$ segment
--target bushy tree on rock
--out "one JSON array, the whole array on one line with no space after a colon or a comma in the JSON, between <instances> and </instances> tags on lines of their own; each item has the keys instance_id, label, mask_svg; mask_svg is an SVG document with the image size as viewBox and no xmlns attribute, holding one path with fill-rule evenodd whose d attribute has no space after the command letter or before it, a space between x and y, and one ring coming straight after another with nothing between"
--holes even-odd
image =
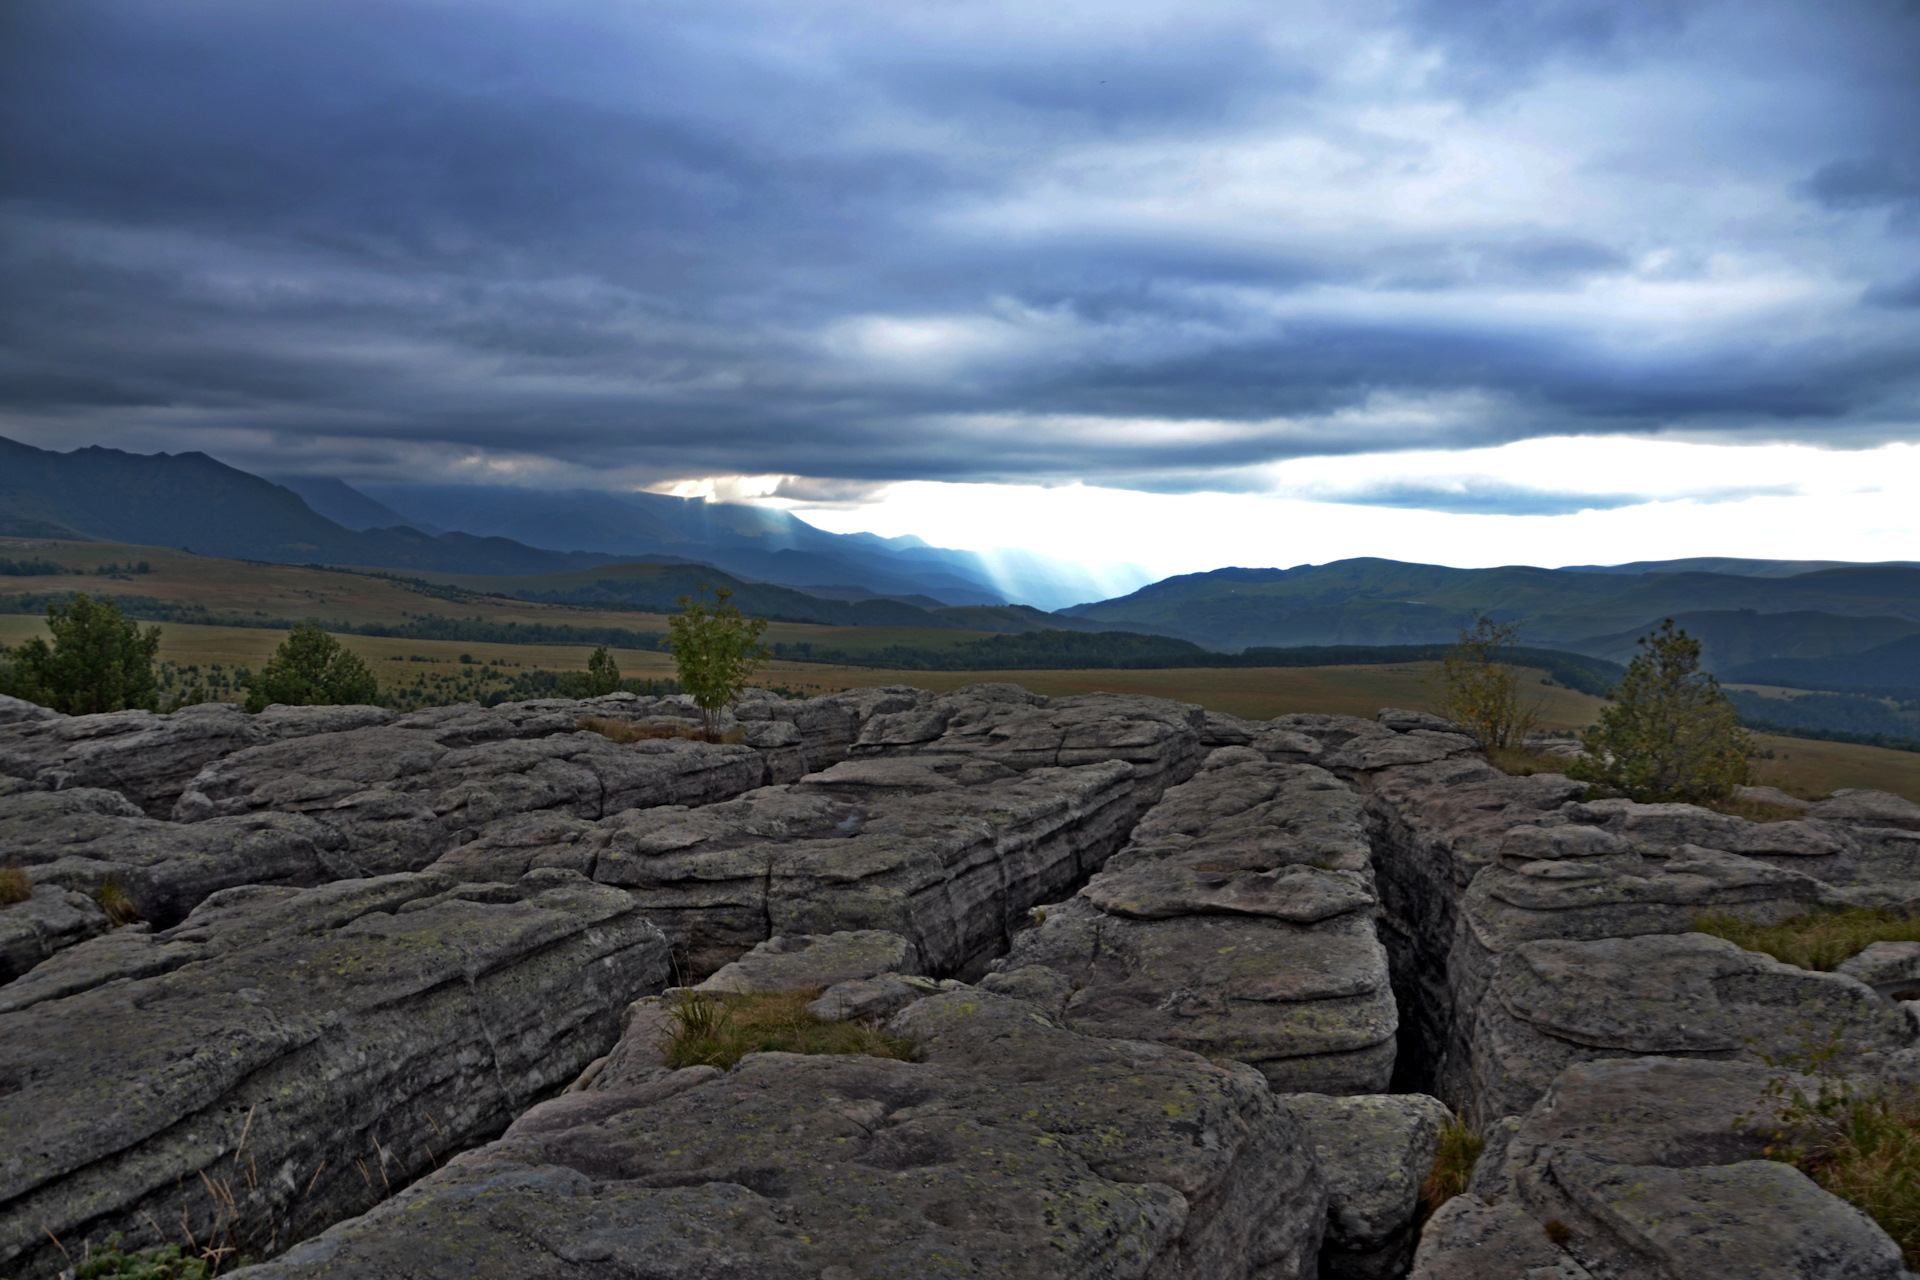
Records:
<instances>
[{"instance_id":1,"label":"bushy tree on rock","mask_svg":"<svg viewBox=\"0 0 1920 1280\"><path fill-rule=\"evenodd\" d=\"M1699 670L1701 644L1667 618L1656 632L1638 639L1642 652L1633 659L1595 727L1582 736L1586 754L1566 770L1569 778L1595 783L1640 802L1695 802L1725 797L1750 778L1751 741L1740 725L1737 712L1712 675Z\"/></svg>"},{"instance_id":2,"label":"bushy tree on rock","mask_svg":"<svg viewBox=\"0 0 1920 1280\"><path fill-rule=\"evenodd\" d=\"M674 654L681 689L690 695L702 712L705 729L710 739L716 734L718 713L739 697L751 672L769 655L760 639L769 624L765 619L748 619L730 600L732 589L719 587L710 603L706 598L707 584L701 584L701 597L679 597L683 612L669 619L670 632L665 644Z\"/></svg>"}]
</instances>

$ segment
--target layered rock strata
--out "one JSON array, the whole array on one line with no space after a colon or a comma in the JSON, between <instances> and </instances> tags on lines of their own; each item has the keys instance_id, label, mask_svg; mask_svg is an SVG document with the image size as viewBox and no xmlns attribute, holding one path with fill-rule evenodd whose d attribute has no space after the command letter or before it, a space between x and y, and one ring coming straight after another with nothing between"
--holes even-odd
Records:
<instances>
[{"instance_id":1,"label":"layered rock strata","mask_svg":"<svg viewBox=\"0 0 1920 1280\"><path fill-rule=\"evenodd\" d=\"M1479 1123L1529 1106L1569 1061L1650 1052L1717 1056L1794 1050L1798 1038L1839 1036L1855 1052L1891 1050L1911 1042L1907 1022L1857 983L1830 975L1808 975L1709 938L1685 939L1702 913L1727 913L1762 922L1879 896L1860 828L1819 818L1760 824L1688 806L1580 801L1581 788L1556 774L1511 779L1476 759L1459 759L1387 770L1373 777L1367 809L1396 980L1411 1026L1401 1042L1401 1085L1430 1088ZM1632 1001L1617 1003L1613 995L1631 981Z\"/></svg>"},{"instance_id":2,"label":"layered rock strata","mask_svg":"<svg viewBox=\"0 0 1920 1280\"><path fill-rule=\"evenodd\" d=\"M534 1108L499 1141L461 1157L371 1212L248 1274L261 1280L380 1275L496 1280L640 1274L657 1277L910 1277L950 1272L1015 1277L1310 1278L1326 1216L1326 1192L1300 1122L1272 1095L1258 1073L1158 1045L1075 1035L1026 1002L967 990L917 1001L890 1025L917 1044L919 1061L756 1053L725 1074L711 1068L602 1075L594 1087Z\"/></svg>"},{"instance_id":3,"label":"layered rock strata","mask_svg":"<svg viewBox=\"0 0 1920 1280\"><path fill-rule=\"evenodd\" d=\"M1468 1193L1444 1204L1426 1227L1412 1274L1414 1280L1692 1280L1707 1276L1794 1280L1817 1276L1862 1280L1903 1280L1900 1250L1865 1213L1826 1193L1791 1165L1763 1157L1781 1129L1766 1069L1753 1064L1643 1057L1582 1064L1568 1069L1524 1117L1507 1123L1480 1160Z\"/></svg>"},{"instance_id":4,"label":"layered rock strata","mask_svg":"<svg viewBox=\"0 0 1920 1280\"><path fill-rule=\"evenodd\" d=\"M919 756L912 759L849 761L787 787L766 787L736 799L699 807L669 806L629 810L597 823L544 819L500 824L440 860L436 867L467 878L503 876L536 866L566 867L623 890L672 937L689 981L703 977L772 936L880 929L907 937L927 971L945 976L978 970L1004 947L1007 935L1033 905L1057 897L1100 867L1119 845L1136 815L1138 791L1132 766L1119 761L1019 773L990 761L948 756Z\"/></svg>"},{"instance_id":5,"label":"layered rock strata","mask_svg":"<svg viewBox=\"0 0 1920 1280\"><path fill-rule=\"evenodd\" d=\"M1128 845L1070 901L1043 908L1038 924L1015 935L1011 953L996 965L1005 973L1039 965L1065 976L1073 989L1063 1011L1069 1025L1085 1033L1161 1041L1211 1056L1228 1057L1257 1066L1280 1092L1369 1093L1383 1091L1392 1072L1397 1013L1384 950L1375 936L1373 878L1356 793L1317 766L1273 762L1251 745L1216 748L1193 780L1172 789L1136 828Z\"/></svg>"},{"instance_id":6,"label":"layered rock strata","mask_svg":"<svg viewBox=\"0 0 1920 1280\"><path fill-rule=\"evenodd\" d=\"M62 1261L57 1247L121 1230L133 1246L183 1239L230 1241L246 1252L269 1253L371 1205L453 1152L500 1132L517 1113L564 1084L613 1043L626 1004L667 981L667 942L625 895L564 872L539 871L513 884L465 885L436 874L402 874L304 889L258 886L217 892L176 928L155 934L123 929L70 947L0 990L0 1267L13 1276L51 1275Z\"/></svg>"}]
</instances>

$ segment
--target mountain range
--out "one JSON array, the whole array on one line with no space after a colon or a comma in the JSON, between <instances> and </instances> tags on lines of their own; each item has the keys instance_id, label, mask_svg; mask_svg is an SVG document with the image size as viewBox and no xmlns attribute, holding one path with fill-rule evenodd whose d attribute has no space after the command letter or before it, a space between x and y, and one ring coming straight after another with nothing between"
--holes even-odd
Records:
<instances>
[{"instance_id":1,"label":"mountain range","mask_svg":"<svg viewBox=\"0 0 1920 1280\"><path fill-rule=\"evenodd\" d=\"M1012 633L1121 631L1185 640L1220 653L1262 647L1427 645L1451 641L1478 611L1520 626L1520 643L1624 662L1647 630L1669 616L1702 641L1705 666L1730 680L1814 688L1920 689L1920 564L1699 558L1609 566L1458 568L1365 558L1289 568L1224 568L1163 579L1121 596L1078 604L1100 588L1081 567L1018 552L983 554L932 547L917 538L828 533L779 510L651 494L432 485L351 486L333 477L261 478L198 453L141 455L97 447L53 453L0 438L0 533L20 537L75 537L178 547L230 558L398 569L526 599L660 611L705 579L732 583L742 608L791 621Z\"/></svg>"}]
</instances>

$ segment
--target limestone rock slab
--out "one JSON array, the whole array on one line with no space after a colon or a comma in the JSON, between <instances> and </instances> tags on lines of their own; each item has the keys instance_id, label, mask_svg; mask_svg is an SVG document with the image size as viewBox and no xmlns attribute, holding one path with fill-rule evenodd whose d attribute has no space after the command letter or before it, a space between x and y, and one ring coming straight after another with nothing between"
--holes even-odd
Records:
<instances>
[{"instance_id":1,"label":"limestone rock slab","mask_svg":"<svg viewBox=\"0 0 1920 1280\"><path fill-rule=\"evenodd\" d=\"M1709 1274L1775 1280L1812 1275L1897 1280L1905 1274L1897 1247L1863 1212L1824 1192L1790 1165L1761 1158L1773 1124L1764 1091L1768 1070L1744 1064L1643 1057L1583 1064L1567 1070L1525 1118L1505 1152L1519 1206L1537 1222L1559 1221L1571 1232L1566 1250L1596 1275L1672 1280Z\"/></svg>"},{"instance_id":2,"label":"limestone rock slab","mask_svg":"<svg viewBox=\"0 0 1920 1280\"><path fill-rule=\"evenodd\" d=\"M1421 1185L1433 1165L1439 1132L1452 1115L1441 1101L1421 1095L1370 1095L1339 1097L1295 1093L1282 1099L1303 1120L1329 1186L1329 1224L1319 1263L1324 1280L1394 1280L1406 1274L1416 1240Z\"/></svg>"},{"instance_id":3,"label":"limestone rock slab","mask_svg":"<svg viewBox=\"0 0 1920 1280\"><path fill-rule=\"evenodd\" d=\"M479 709L437 708L449 714L432 726L404 723L316 735L249 748L220 759L197 775L174 809L182 822L268 811L299 813L339 833L346 851L372 872L419 870L493 821L540 810L593 820L632 807L709 802L740 794L762 784L766 766L751 747L668 739L619 744L592 732L562 732L543 737L511 737L449 747L440 737L470 735L453 714Z\"/></svg>"},{"instance_id":4,"label":"limestone rock slab","mask_svg":"<svg viewBox=\"0 0 1920 1280\"><path fill-rule=\"evenodd\" d=\"M940 975L971 973L985 965L1032 906L1066 894L1108 859L1132 821L1138 792L1131 765L1117 761L1069 768L1039 768L970 786L877 792L866 785L839 790L823 779L803 786L764 788L734 800L692 808L666 806L617 814L575 840L531 859L564 859L599 882L623 888L672 937L689 977L703 977L769 937L880 928L909 938L928 972Z\"/></svg>"},{"instance_id":5,"label":"limestone rock slab","mask_svg":"<svg viewBox=\"0 0 1920 1280\"><path fill-rule=\"evenodd\" d=\"M1705 934L1651 935L1588 941L1553 940L1526 943L1503 959L1486 995L1472 1014L1473 1042L1463 1060L1472 1063L1472 1080L1456 1083L1481 1119L1524 1112L1572 1062L1644 1054L1750 1057L1763 1052L1781 1056L1833 1037L1851 1055L1910 1048L1916 1037L1905 1016L1859 982L1838 974L1805 971Z\"/></svg>"},{"instance_id":6,"label":"limestone rock slab","mask_svg":"<svg viewBox=\"0 0 1920 1280\"><path fill-rule=\"evenodd\" d=\"M62 951L22 981L41 997L0 1017L0 1269L17 1276L51 1276L62 1261L47 1231L69 1243L122 1230L132 1246L160 1243L148 1218L209 1235L216 1212L199 1176L235 1185L243 1235L253 1251L269 1253L365 1207L453 1151L496 1132L532 1101L564 1084L613 1043L622 1008L667 978L667 942L623 894L562 873L540 872L517 885L462 886L443 876L403 874L313 888L247 887L216 893L175 929L145 936L122 931Z\"/></svg>"},{"instance_id":7,"label":"limestone rock slab","mask_svg":"<svg viewBox=\"0 0 1920 1280\"><path fill-rule=\"evenodd\" d=\"M106 932L112 926L101 908L87 895L52 884L34 885L29 900L0 908L0 986L10 982L60 950Z\"/></svg>"},{"instance_id":8,"label":"limestone rock slab","mask_svg":"<svg viewBox=\"0 0 1920 1280\"><path fill-rule=\"evenodd\" d=\"M917 1042L919 1062L759 1053L725 1074L703 1067L570 1095L524 1115L503 1139L454 1162L364 1217L342 1225L251 1274L265 1280L357 1275L490 1279L640 1274L656 1277L910 1277L950 1271L1010 1277L1309 1278L1325 1215L1325 1191L1301 1127L1254 1072L1158 1046L1078 1036L1052 1023L1027 1003L967 990L918 1001L892 1027Z\"/></svg>"},{"instance_id":9,"label":"limestone rock slab","mask_svg":"<svg viewBox=\"0 0 1920 1280\"><path fill-rule=\"evenodd\" d=\"M919 957L913 942L901 935L882 930L857 930L822 935L776 936L758 944L741 958L726 965L698 984L696 990L731 993L774 992L831 987L846 980L871 978L881 974L911 974L919 968Z\"/></svg>"},{"instance_id":10,"label":"limestone rock slab","mask_svg":"<svg viewBox=\"0 0 1920 1280\"><path fill-rule=\"evenodd\" d=\"M125 891L143 918L163 928L175 923L214 891L244 884L281 884L307 886L363 873L359 864L340 849L341 841L330 829L298 815L265 813L186 826L148 818L119 792L90 788L54 791L23 790L0 796L0 843L9 861L24 866L33 882L90 894L110 879Z\"/></svg>"}]
</instances>

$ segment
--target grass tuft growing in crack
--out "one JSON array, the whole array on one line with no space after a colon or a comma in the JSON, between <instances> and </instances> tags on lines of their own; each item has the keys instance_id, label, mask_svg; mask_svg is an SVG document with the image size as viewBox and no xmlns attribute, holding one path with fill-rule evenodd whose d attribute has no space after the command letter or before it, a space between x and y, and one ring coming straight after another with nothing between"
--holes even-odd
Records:
<instances>
[{"instance_id":1,"label":"grass tuft growing in crack","mask_svg":"<svg viewBox=\"0 0 1920 1280\"><path fill-rule=\"evenodd\" d=\"M1421 1185L1421 1210L1423 1222L1449 1200L1466 1191L1474 1169L1486 1145L1485 1138L1456 1116L1449 1119L1439 1132L1433 1167Z\"/></svg>"},{"instance_id":2,"label":"grass tuft growing in crack","mask_svg":"<svg viewBox=\"0 0 1920 1280\"><path fill-rule=\"evenodd\" d=\"M1885 908L1849 908L1836 910L1815 910L1772 924L1758 924L1728 913L1707 913L1694 917L1693 930L1728 940L1745 949L1764 953L1782 961L1808 970L1831 970L1873 943L1883 941L1920 941L1920 919Z\"/></svg>"},{"instance_id":3,"label":"grass tuft growing in crack","mask_svg":"<svg viewBox=\"0 0 1920 1280\"><path fill-rule=\"evenodd\" d=\"M27 873L22 867L0 867L0 906L14 905L31 899L33 886Z\"/></svg>"},{"instance_id":4,"label":"grass tuft growing in crack","mask_svg":"<svg viewBox=\"0 0 1920 1280\"><path fill-rule=\"evenodd\" d=\"M817 988L790 992L741 994L683 992L673 1011L676 1025L667 1049L667 1064L675 1069L705 1064L728 1070L748 1053L853 1054L913 1061L913 1042L888 1034L870 1023L851 1021L827 1022L812 1015L805 1007L821 993Z\"/></svg>"},{"instance_id":5,"label":"grass tuft growing in crack","mask_svg":"<svg viewBox=\"0 0 1920 1280\"><path fill-rule=\"evenodd\" d=\"M92 895L96 903L115 927L139 922L143 918L132 898L118 881L110 877L101 882L95 889Z\"/></svg>"},{"instance_id":6,"label":"grass tuft growing in crack","mask_svg":"<svg viewBox=\"0 0 1920 1280\"><path fill-rule=\"evenodd\" d=\"M737 728L710 738L702 729L689 725L654 722L637 722L610 718L586 717L577 722L577 729L596 733L616 743L627 744L645 740L681 739L738 745L746 742L746 730Z\"/></svg>"}]
</instances>

